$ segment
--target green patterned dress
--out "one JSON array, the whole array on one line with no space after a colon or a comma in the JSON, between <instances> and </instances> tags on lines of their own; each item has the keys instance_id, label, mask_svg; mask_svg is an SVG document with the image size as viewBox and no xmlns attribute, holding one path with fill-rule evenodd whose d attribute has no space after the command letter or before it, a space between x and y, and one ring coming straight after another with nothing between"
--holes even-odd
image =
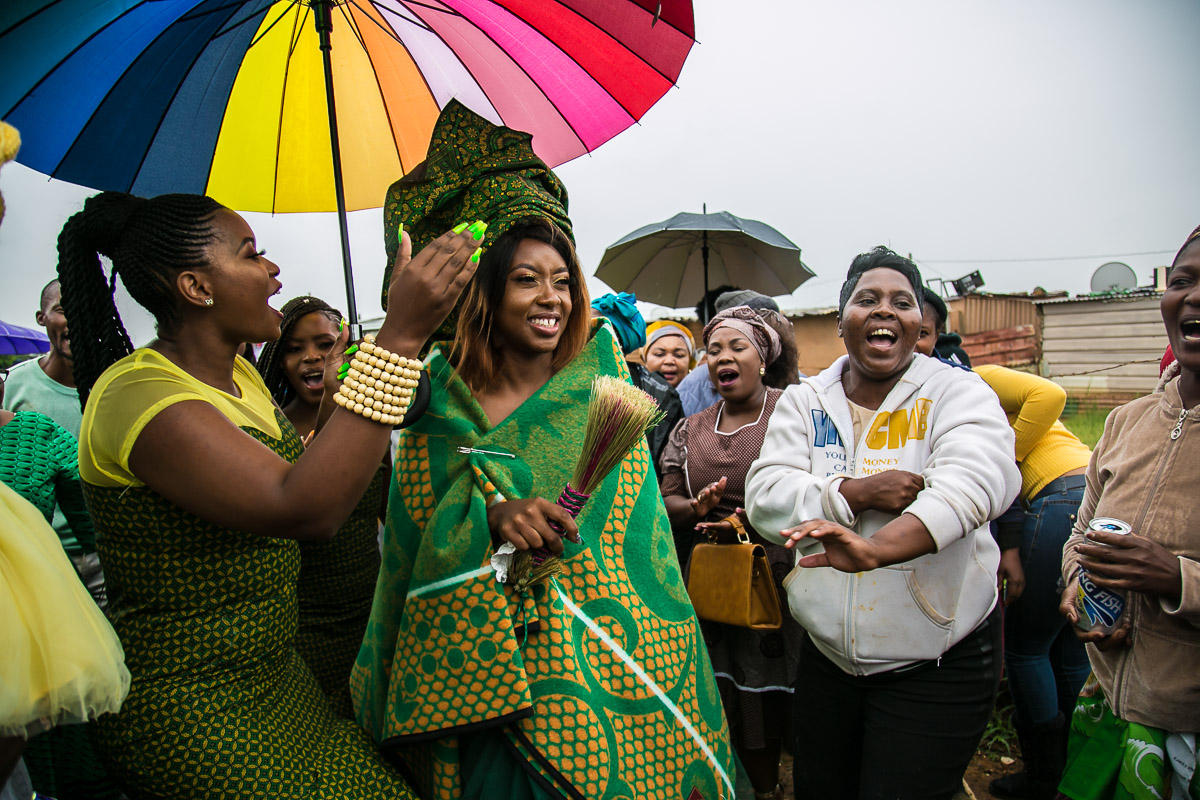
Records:
<instances>
[{"instance_id":1,"label":"green patterned dress","mask_svg":"<svg viewBox=\"0 0 1200 800\"><path fill-rule=\"evenodd\" d=\"M349 681L367 625L380 566L378 521L383 499L385 467L381 466L350 516L332 539L326 542L300 542L301 564L298 586L299 618L295 647L317 680L336 715L353 720Z\"/></svg>"},{"instance_id":2,"label":"green patterned dress","mask_svg":"<svg viewBox=\"0 0 1200 800\"><path fill-rule=\"evenodd\" d=\"M399 774L382 758L367 735L354 723L334 717L317 681L294 648L300 551L296 542L222 528L186 512L145 487L107 487L85 484L108 580L112 622L123 643L133 683L121 712L98 719L96 740L113 774L131 798L306 798L413 798ZM304 449L293 427L280 416L281 440L249 427L244 430L293 463Z\"/></svg>"}]
</instances>

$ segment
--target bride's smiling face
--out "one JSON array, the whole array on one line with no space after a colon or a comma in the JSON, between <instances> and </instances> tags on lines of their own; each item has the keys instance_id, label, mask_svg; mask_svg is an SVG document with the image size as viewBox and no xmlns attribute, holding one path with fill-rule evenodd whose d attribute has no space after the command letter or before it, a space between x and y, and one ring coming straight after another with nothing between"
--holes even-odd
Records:
<instances>
[{"instance_id":1,"label":"bride's smiling face","mask_svg":"<svg viewBox=\"0 0 1200 800\"><path fill-rule=\"evenodd\" d=\"M516 248L507 275L503 298L496 311L495 328L498 338L510 353L528 356L551 355L555 352L572 313L571 278L568 266L557 250L549 244L533 239L522 239Z\"/></svg>"}]
</instances>

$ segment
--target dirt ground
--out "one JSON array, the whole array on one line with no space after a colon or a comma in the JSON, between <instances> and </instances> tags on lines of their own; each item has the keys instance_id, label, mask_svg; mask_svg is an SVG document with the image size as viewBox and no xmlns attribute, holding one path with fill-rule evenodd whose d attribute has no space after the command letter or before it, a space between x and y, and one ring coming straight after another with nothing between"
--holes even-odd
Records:
<instances>
[{"instance_id":1,"label":"dirt ground","mask_svg":"<svg viewBox=\"0 0 1200 800\"><path fill-rule=\"evenodd\" d=\"M969 766L965 776L966 782L971 791L966 791L956 796L954 800L988 800L992 797L987 790L988 784L998 776L1017 772L1022 768L1019 758L1010 765L1005 765L982 754L977 754ZM792 788L792 757L785 753L782 758L781 769L781 782L785 800L794 800ZM752 792L748 797L753 797Z\"/></svg>"}]
</instances>

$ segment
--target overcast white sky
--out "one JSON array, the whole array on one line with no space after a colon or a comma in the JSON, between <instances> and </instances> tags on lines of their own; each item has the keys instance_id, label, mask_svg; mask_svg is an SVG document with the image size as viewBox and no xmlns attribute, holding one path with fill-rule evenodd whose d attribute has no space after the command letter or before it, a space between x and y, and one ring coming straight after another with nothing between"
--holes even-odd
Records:
<instances>
[{"instance_id":1,"label":"overcast white sky","mask_svg":"<svg viewBox=\"0 0 1200 800\"><path fill-rule=\"evenodd\" d=\"M818 274L783 303L792 309L832 305L850 258L880 242L914 256L928 277L955 278L979 268L992 292L1051 288L1086 292L1091 271L1107 260L1125 261L1148 283L1151 268L1166 262L1200 218L1200 45L1200 2L1191 0L843 0L696 1L698 40L675 87L637 125L591 154L557 169L571 193L571 210L585 271L593 271L606 246L638 227L682 211L725 210L772 224L802 248L804 261ZM38 289L54 275L56 231L89 193L10 163L0 174L9 212L0 233L0 320L32 326ZM282 272L286 296L309 292L345 306L335 215L245 215ZM351 215L358 304L363 317L376 315L383 262L381 215L376 209ZM122 306L136 343L151 335L151 325ZM608 289L593 281L593 294Z\"/></svg>"}]
</instances>

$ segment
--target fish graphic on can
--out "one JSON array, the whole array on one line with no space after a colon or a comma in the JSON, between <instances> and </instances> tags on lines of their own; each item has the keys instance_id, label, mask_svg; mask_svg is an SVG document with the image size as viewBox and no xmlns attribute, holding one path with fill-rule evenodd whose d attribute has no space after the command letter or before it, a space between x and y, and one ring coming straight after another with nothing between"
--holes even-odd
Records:
<instances>
[{"instance_id":1,"label":"fish graphic on can","mask_svg":"<svg viewBox=\"0 0 1200 800\"><path fill-rule=\"evenodd\" d=\"M1075 603L1078 613L1077 626L1086 631L1098 630L1107 635L1114 631L1124 611L1126 599L1123 593L1097 586L1081 567L1078 571L1078 585ZM1088 529L1092 531L1121 534L1129 534L1132 530L1131 526L1119 519L1100 517L1090 521Z\"/></svg>"}]
</instances>

